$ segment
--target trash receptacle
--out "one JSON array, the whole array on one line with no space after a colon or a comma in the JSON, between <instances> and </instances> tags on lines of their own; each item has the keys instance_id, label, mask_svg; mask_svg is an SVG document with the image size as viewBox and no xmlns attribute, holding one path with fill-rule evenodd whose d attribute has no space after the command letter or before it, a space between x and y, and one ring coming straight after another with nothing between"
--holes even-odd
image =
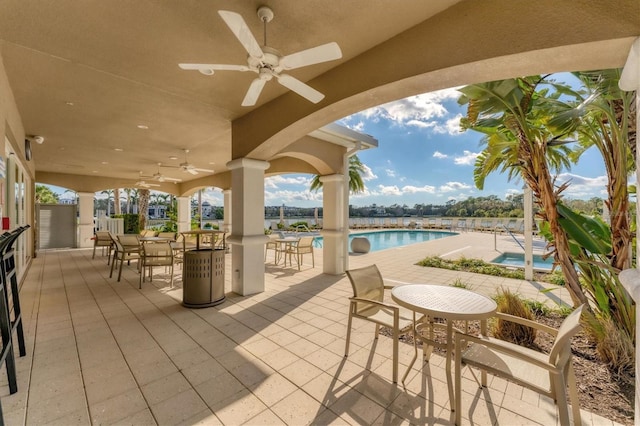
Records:
<instances>
[{"instance_id":1,"label":"trash receptacle","mask_svg":"<svg viewBox=\"0 0 640 426\"><path fill-rule=\"evenodd\" d=\"M225 249L200 249L185 251L183 261L183 306L191 308L200 308L214 306L225 301Z\"/></svg>"}]
</instances>

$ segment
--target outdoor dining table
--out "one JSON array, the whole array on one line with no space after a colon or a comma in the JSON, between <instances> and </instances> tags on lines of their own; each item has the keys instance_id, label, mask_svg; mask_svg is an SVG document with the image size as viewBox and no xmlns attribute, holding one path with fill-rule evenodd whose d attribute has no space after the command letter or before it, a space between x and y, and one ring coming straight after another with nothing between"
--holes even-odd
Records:
<instances>
[{"instance_id":1,"label":"outdoor dining table","mask_svg":"<svg viewBox=\"0 0 640 426\"><path fill-rule=\"evenodd\" d=\"M276 253L284 253L284 265L286 268L286 254L291 251L290 249L301 240L297 237L284 237L286 238L281 238L274 240L283 247ZM275 260L275 264L278 264L279 260L279 256L277 256ZM291 256L289 262L292 266Z\"/></svg>"},{"instance_id":2,"label":"outdoor dining table","mask_svg":"<svg viewBox=\"0 0 640 426\"><path fill-rule=\"evenodd\" d=\"M444 319L446 323L445 345L446 353L446 371L451 411L455 411L454 396L451 372L453 345L453 321L460 320L465 321L480 320L482 334L486 334L486 320L495 314L497 307L496 302L488 297L472 291L457 287L432 284L407 284L397 286L391 290L392 299L399 305L413 311L414 356L402 380L403 385L409 372L412 368L418 356L417 336L431 345L438 345L433 339L433 325L429 328L430 336L426 336L421 333L423 328L416 321L416 312L425 315L432 321L436 318Z\"/></svg>"}]
</instances>

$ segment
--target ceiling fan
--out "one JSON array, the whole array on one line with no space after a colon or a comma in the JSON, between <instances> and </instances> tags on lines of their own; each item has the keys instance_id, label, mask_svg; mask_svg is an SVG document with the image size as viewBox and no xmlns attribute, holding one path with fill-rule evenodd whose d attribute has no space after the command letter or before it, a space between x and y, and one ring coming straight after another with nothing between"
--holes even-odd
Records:
<instances>
[{"instance_id":1,"label":"ceiling fan","mask_svg":"<svg viewBox=\"0 0 640 426\"><path fill-rule=\"evenodd\" d=\"M139 180L133 185L135 186L144 188L159 187L160 185L147 182L144 180Z\"/></svg>"},{"instance_id":2,"label":"ceiling fan","mask_svg":"<svg viewBox=\"0 0 640 426\"><path fill-rule=\"evenodd\" d=\"M157 172L150 176L145 176L141 170L140 173L140 178L153 179L154 181L161 182L178 182L182 181L182 179L169 177L164 175L160 173L160 168L162 165L162 163L157 163L158 167L158 171Z\"/></svg>"},{"instance_id":3,"label":"ceiling fan","mask_svg":"<svg viewBox=\"0 0 640 426\"><path fill-rule=\"evenodd\" d=\"M189 151L188 149L184 149L185 157L185 161L177 166L166 165L158 164L162 167L167 167L180 168L184 172L189 173L196 176L199 172L208 173L213 173L215 170L195 167L193 164L189 163L187 158ZM168 179L173 179L172 177Z\"/></svg>"},{"instance_id":4,"label":"ceiling fan","mask_svg":"<svg viewBox=\"0 0 640 426\"><path fill-rule=\"evenodd\" d=\"M333 60L339 59L343 56L340 48L336 42L329 43L284 56L277 50L267 46L266 33L266 25L275 17L273 12L268 6L261 6L257 11L258 16L264 24L264 46L260 46L241 15L235 12L220 10L219 14L248 53L247 65L213 64L192 64L182 63L178 66L185 70L196 70L206 75L213 75L216 70L235 71L253 71L259 76L251 82L241 106L254 106L266 82L275 77L281 85L293 91L313 103L318 103L324 98L323 94L305 83L287 74L283 74L282 70L290 70Z\"/></svg>"}]
</instances>

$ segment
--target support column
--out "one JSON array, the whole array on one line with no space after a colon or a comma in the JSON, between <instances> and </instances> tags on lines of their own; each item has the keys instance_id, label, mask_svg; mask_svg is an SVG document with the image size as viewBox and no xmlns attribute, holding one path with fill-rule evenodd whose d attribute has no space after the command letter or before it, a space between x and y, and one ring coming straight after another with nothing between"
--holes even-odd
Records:
<instances>
[{"instance_id":1,"label":"support column","mask_svg":"<svg viewBox=\"0 0 640 426\"><path fill-rule=\"evenodd\" d=\"M178 232L185 232L191 230L191 202L190 197L177 197L177 224Z\"/></svg>"},{"instance_id":2,"label":"support column","mask_svg":"<svg viewBox=\"0 0 640 426\"><path fill-rule=\"evenodd\" d=\"M223 208L223 226L222 230L227 233L232 233L232 193L231 189L226 189L222 191L224 199Z\"/></svg>"},{"instance_id":3,"label":"support column","mask_svg":"<svg viewBox=\"0 0 640 426\"><path fill-rule=\"evenodd\" d=\"M245 158L240 158L227 163L227 167L231 170L233 196L231 200L231 212L233 227L232 233L227 240L232 246L232 291L241 295L248 295L264 291L265 287L264 269L264 247L269 238L264 233L264 172L269 166L268 162ZM227 203L225 195L225 208Z\"/></svg>"},{"instance_id":4,"label":"support column","mask_svg":"<svg viewBox=\"0 0 640 426\"><path fill-rule=\"evenodd\" d=\"M94 200L95 193L79 192L78 194L78 200L79 220L77 238L77 246L81 248L91 247L95 244L92 240L94 234L94 224L93 220Z\"/></svg>"},{"instance_id":5,"label":"support column","mask_svg":"<svg viewBox=\"0 0 640 426\"><path fill-rule=\"evenodd\" d=\"M348 249L345 243L345 219L344 209L347 208L344 203L345 180L343 174L334 174L319 177L323 188L323 229L321 233L323 237L323 273L337 275L345 272L345 264L344 259L348 254Z\"/></svg>"},{"instance_id":6,"label":"support column","mask_svg":"<svg viewBox=\"0 0 640 426\"><path fill-rule=\"evenodd\" d=\"M622 90L629 91L636 91L636 123L640 123L640 37L634 41L632 45L620 78L619 86ZM622 271L619 276L621 282L637 304L640 303L640 262L635 269ZM635 374L635 398L634 424L640 424L640 375ZM637 149L638 143L636 138L636 182L640 182L640 150ZM640 316L636 315L636 342L640 341ZM635 369L637 372L640 367L640 351L636 350L635 359ZM636 218L640 218L640 203L636 203ZM636 246L636 259L638 259L640 252L640 246Z\"/></svg>"}]
</instances>

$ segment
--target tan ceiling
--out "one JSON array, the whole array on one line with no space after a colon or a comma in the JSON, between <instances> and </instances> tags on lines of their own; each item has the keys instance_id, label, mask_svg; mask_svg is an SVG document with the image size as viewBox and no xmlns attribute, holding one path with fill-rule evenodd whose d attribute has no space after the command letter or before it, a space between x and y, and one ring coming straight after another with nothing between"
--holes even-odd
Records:
<instances>
[{"instance_id":1,"label":"tan ceiling","mask_svg":"<svg viewBox=\"0 0 640 426\"><path fill-rule=\"evenodd\" d=\"M150 175L158 170L157 162L174 166L185 160L182 149L189 148L189 163L224 174L228 160L244 156L267 160L282 156L283 150L313 130L346 115L383 102L444 87L521 74L622 66L631 42L640 34L640 2L636 0L457 1L453 0L270 0L266 1L166 0L54 0L1 0L0 5L0 53L26 133L45 136L45 144L33 146L37 176L48 179L56 175L82 175L86 181L100 177L113 178L114 186L136 181L140 170ZM216 11L231 10L241 14L261 44L263 27L255 12L264 3L275 11L275 18L268 26L268 45L286 54L334 41L342 48L343 59L290 71L292 75L324 93L327 98L315 106L274 82L268 82L255 107L241 107L240 103L255 74L218 71L213 77L178 69L178 62L246 64L246 53ZM164 175L210 183L203 175L193 176L171 168L161 168ZM291 165L294 172L303 153Z\"/></svg>"}]
</instances>

